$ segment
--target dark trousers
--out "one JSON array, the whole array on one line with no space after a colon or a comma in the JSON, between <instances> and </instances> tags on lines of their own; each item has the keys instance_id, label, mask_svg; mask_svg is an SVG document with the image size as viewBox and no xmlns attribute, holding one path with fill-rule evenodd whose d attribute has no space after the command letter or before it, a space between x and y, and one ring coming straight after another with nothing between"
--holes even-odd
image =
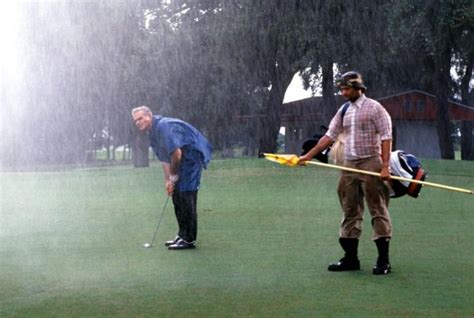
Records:
<instances>
[{"instance_id":1,"label":"dark trousers","mask_svg":"<svg viewBox=\"0 0 474 318\"><path fill-rule=\"evenodd\" d=\"M179 229L178 236L185 241L190 243L196 241L197 235L197 195L198 191L187 191L181 192L175 190L172 197L177 221Z\"/></svg>"}]
</instances>

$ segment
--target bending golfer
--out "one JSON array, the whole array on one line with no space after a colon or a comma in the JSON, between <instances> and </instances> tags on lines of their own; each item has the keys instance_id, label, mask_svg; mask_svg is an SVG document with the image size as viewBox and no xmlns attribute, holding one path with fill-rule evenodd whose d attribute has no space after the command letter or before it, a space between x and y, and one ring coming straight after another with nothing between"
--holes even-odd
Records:
<instances>
[{"instance_id":1,"label":"bending golfer","mask_svg":"<svg viewBox=\"0 0 474 318\"><path fill-rule=\"evenodd\" d=\"M389 162L391 150L392 131L391 118L383 106L376 101L365 96L366 88L359 73L349 72L342 75L337 84L342 94L348 101L338 111L331 121L328 131L308 153L299 158L301 164L330 146L336 139L340 133L344 133L345 137L344 151L345 155L344 166L381 173L381 177L370 176L346 171L342 171L337 190L343 212L343 218L340 225L339 242L346 255L337 263L329 264L328 271L344 271L359 270L358 247L363 217L364 197L372 218L373 236L378 252L378 257L372 273L378 275L388 274L391 269L389 258L389 244L392 234L392 225L388 209L389 197L389 192L383 181L390 179Z\"/></svg>"},{"instance_id":2,"label":"bending golfer","mask_svg":"<svg viewBox=\"0 0 474 318\"><path fill-rule=\"evenodd\" d=\"M135 124L141 132L148 132L150 144L156 155L162 163L164 173L166 192L172 197L179 230L176 238L165 243L170 250L175 250L195 248L195 244L197 236L197 195L200 183L202 168L206 168L211 158L211 146L202 134L195 128L182 120L153 115L150 109L146 105L132 109L132 116Z\"/></svg>"}]
</instances>

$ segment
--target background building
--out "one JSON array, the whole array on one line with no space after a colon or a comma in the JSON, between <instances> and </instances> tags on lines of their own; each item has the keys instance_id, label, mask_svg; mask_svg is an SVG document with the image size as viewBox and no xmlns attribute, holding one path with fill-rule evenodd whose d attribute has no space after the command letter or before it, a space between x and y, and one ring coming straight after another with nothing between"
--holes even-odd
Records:
<instances>
[{"instance_id":1,"label":"background building","mask_svg":"<svg viewBox=\"0 0 474 318\"><path fill-rule=\"evenodd\" d=\"M421 158L441 159L438 134L436 124L437 101L435 96L419 90L412 90L376 99L388 110L393 122L393 149L400 149L412 153ZM285 153L300 153L302 142L316 134L324 134L326 128L329 124L320 120L325 106L321 105L322 97L314 97L284 104L283 108L282 125L285 129ZM452 122L474 121L474 108L454 101L449 101L449 117ZM344 103L342 96L336 96L338 108ZM471 138L471 148L474 147ZM328 110L334 113L336 110Z\"/></svg>"}]
</instances>

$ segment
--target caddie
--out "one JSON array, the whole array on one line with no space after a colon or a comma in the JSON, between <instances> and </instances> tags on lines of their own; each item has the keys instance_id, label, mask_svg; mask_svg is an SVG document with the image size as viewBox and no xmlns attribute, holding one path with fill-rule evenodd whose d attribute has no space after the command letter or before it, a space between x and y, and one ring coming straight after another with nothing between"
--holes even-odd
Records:
<instances>
[{"instance_id":1,"label":"caddie","mask_svg":"<svg viewBox=\"0 0 474 318\"><path fill-rule=\"evenodd\" d=\"M391 150L392 132L392 125L390 116L381 104L365 95L366 87L359 73L351 71L342 75L336 82L342 96L349 102L341 106L331 121L328 131L308 153L299 157L299 164L303 164L335 142L340 133L344 133L346 139L344 145L344 166L364 170L380 173L381 177L365 175L346 171L342 171L338 185L337 190L343 214L339 232L339 242L346 255L337 262L329 265L328 270L333 272L360 270L360 262L358 258L358 246L362 231L362 225L364 206L364 198L371 215L371 222L373 230L372 240L376 243L378 257L372 271L374 275L384 275L390 273L391 269L389 258L389 243L392 236L392 223L388 209L389 199L389 191L383 180L390 180L390 169L389 162Z\"/></svg>"}]
</instances>

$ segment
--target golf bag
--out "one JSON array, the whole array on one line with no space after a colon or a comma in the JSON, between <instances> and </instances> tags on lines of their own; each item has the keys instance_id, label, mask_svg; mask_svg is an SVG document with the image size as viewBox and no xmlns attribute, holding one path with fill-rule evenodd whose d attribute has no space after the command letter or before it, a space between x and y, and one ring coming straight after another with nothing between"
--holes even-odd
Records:
<instances>
[{"instance_id":1,"label":"golf bag","mask_svg":"<svg viewBox=\"0 0 474 318\"><path fill-rule=\"evenodd\" d=\"M424 181L426 177L426 173L421 164L415 156L411 154L408 154L401 150L396 150L391 153L390 158L390 164L391 174L393 175L411 179ZM417 198L421 189L421 184L410 182L395 180L391 179L387 184L390 192L390 197L396 198L407 194L412 197Z\"/></svg>"},{"instance_id":2,"label":"golf bag","mask_svg":"<svg viewBox=\"0 0 474 318\"><path fill-rule=\"evenodd\" d=\"M309 138L304 141L302 146L303 150L301 154L302 156L309 152L318 142L322 135L316 134L311 138ZM326 163L328 163L328 155L330 151L330 147L315 155L314 158L321 162Z\"/></svg>"},{"instance_id":3,"label":"golf bag","mask_svg":"<svg viewBox=\"0 0 474 318\"><path fill-rule=\"evenodd\" d=\"M323 137L323 134L315 134L310 138L306 139L303 143L302 147L303 151L300 156L302 156L309 152L319 141L319 139ZM332 147L328 147L328 148L319 153L314 156L314 158L321 162L326 163L328 163L328 155ZM328 130L329 129L325 126L321 124L320 129L324 131L324 132Z\"/></svg>"}]
</instances>

